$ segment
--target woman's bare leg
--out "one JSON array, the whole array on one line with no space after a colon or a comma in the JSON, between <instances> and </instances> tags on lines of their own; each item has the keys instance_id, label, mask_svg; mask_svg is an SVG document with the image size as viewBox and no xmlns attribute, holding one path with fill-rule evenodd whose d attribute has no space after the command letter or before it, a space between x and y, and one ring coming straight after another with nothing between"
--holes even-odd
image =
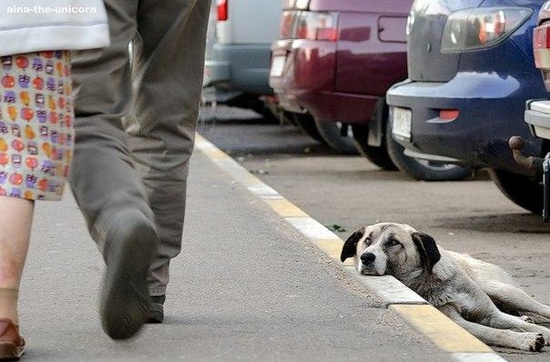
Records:
<instances>
[{"instance_id":1,"label":"woman's bare leg","mask_svg":"<svg viewBox=\"0 0 550 362\"><path fill-rule=\"evenodd\" d=\"M19 324L17 303L18 301L18 292L22 274L28 250L34 207L34 202L26 199L12 197L0 196L0 318L8 318L12 320L14 324Z\"/></svg>"}]
</instances>

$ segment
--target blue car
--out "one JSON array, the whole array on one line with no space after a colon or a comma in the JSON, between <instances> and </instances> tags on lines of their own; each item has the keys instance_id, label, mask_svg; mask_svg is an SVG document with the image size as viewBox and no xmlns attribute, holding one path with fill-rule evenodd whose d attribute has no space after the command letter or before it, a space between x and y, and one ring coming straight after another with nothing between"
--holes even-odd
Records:
<instances>
[{"instance_id":1,"label":"blue car","mask_svg":"<svg viewBox=\"0 0 550 362\"><path fill-rule=\"evenodd\" d=\"M539 72L534 65L532 45L532 33L537 21L537 14L544 1L482 0L416 0L412 6L407 25L408 43L408 79L391 87L387 94L387 101L390 106L389 126L396 146L392 153L404 152L406 155L479 168L488 168L493 180L505 195L519 206L536 213L541 213L542 189L534 172L521 167L514 160L508 145L509 138L517 134L525 139L524 153L540 156L542 141L531 135L524 118L525 103L528 99L547 98L548 94ZM408 164L396 162L397 167L414 177L416 170Z\"/></svg>"}]
</instances>

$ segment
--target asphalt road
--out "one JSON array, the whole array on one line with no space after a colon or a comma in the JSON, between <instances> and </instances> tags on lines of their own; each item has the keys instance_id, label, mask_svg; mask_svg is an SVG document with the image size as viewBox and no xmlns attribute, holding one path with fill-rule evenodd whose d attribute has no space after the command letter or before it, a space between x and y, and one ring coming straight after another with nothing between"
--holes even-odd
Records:
<instances>
[{"instance_id":1,"label":"asphalt road","mask_svg":"<svg viewBox=\"0 0 550 362\"><path fill-rule=\"evenodd\" d=\"M342 156L313 140L294 127L266 123L249 112L221 107L215 110L204 108L198 132L242 164L247 169L314 218L338 233L344 239L359 227L377 222L388 221L407 223L431 235L446 249L467 253L477 258L497 264L511 273L528 293L543 303L550 304L550 225L506 199L482 170L468 180L459 182L429 182L415 181L400 173L381 170L360 156ZM550 361L550 349L546 347L543 353L525 353L495 348L508 361Z\"/></svg>"}]
</instances>

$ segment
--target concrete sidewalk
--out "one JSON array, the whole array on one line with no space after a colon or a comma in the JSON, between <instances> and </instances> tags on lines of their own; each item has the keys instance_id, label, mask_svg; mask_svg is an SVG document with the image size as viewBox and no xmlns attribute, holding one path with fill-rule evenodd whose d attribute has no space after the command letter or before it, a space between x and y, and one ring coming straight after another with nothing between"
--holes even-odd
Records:
<instances>
[{"instance_id":1,"label":"concrete sidewalk","mask_svg":"<svg viewBox=\"0 0 550 362\"><path fill-rule=\"evenodd\" d=\"M100 328L97 304L103 264L94 244L87 233L81 216L69 192L62 203L38 203L32 242L21 291L21 330L28 343L24 361L255 361L393 361L497 361L502 359L483 344L454 326L410 291L401 289L392 279L357 277L333 258L341 241L269 187L261 183L232 160L199 136L197 150L192 159L183 252L172 263L172 277L167 295L165 324L147 326L138 337L123 343L111 341Z\"/></svg>"}]
</instances>

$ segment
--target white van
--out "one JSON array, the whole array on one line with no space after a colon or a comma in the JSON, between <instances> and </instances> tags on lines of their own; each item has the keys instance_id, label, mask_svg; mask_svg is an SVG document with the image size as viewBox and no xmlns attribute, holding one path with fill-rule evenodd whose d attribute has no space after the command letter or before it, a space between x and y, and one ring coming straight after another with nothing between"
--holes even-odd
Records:
<instances>
[{"instance_id":1,"label":"white van","mask_svg":"<svg viewBox=\"0 0 550 362\"><path fill-rule=\"evenodd\" d=\"M208 48L204 72L204 87L214 87L224 100L229 104L253 109L264 115L267 110L259 100L259 96L272 95L273 91L269 85L269 75L271 51L271 44L277 37L283 5L283 0L214 0L215 6L214 10L216 18L212 44Z\"/></svg>"}]
</instances>

